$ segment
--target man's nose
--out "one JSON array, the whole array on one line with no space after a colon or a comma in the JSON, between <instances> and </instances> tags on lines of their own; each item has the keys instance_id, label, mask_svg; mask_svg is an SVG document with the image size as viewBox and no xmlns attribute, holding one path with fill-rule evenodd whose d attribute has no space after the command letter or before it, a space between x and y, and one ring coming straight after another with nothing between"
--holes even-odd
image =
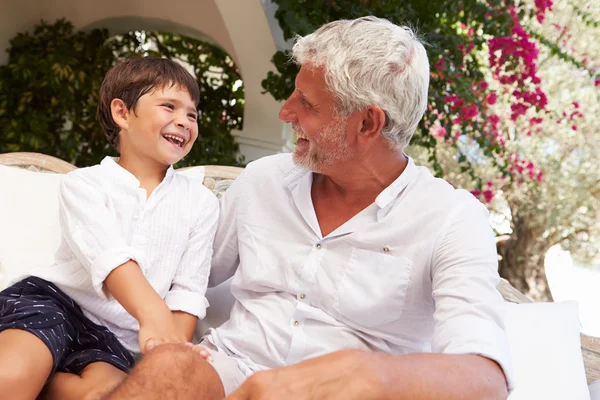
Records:
<instances>
[{"instance_id":1,"label":"man's nose","mask_svg":"<svg viewBox=\"0 0 600 400\"><path fill-rule=\"evenodd\" d=\"M291 99L288 99L283 105L280 110L279 115L279 119L284 122L296 122L297 120L297 115L291 108Z\"/></svg>"}]
</instances>

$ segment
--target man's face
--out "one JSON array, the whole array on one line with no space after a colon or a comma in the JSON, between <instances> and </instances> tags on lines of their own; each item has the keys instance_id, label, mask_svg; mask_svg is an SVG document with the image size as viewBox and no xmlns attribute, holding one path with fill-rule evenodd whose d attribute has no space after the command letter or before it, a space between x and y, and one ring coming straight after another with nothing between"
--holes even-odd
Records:
<instances>
[{"instance_id":1,"label":"man's face","mask_svg":"<svg viewBox=\"0 0 600 400\"><path fill-rule=\"evenodd\" d=\"M296 78L296 89L281 108L279 116L282 121L291 123L297 138L297 145L292 157L297 165L316 172L322 173L344 161L351 159L353 155L351 147L347 139L347 120L337 115L334 111L334 99L326 89L323 68L312 68L308 65L304 65Z\"/></svg>"},{"instance_id":2,"label":"man's face","mask_svg":"<svg viewBox=\"0 0 600 400\"><path fill-rule=\"evenodd\" d=\"M127 129L120 133L120 146L121 152L126 151L134 153L137 158L149 159L161 165L171 165L176 163L188 154L198 136L197 113L196 107L187 90L183 89L178 86L166 86L165 88L153 90L139 98L134 110L130 110L127 122Z\"/></svg>"}]
</instances>

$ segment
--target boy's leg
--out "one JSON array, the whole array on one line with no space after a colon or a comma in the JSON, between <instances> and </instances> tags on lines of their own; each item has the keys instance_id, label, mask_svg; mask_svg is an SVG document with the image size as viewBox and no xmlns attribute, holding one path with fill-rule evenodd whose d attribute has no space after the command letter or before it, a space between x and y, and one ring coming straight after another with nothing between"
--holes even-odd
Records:
<instances>
[{"instance_id":1,"label":"boy's leg","mask_svg":"<svg viewBox=\"0 0 600 400\"><path fill-rule=\"evenodd\" d=\"M47 345L34 335L26 331L14 329L7 329L0 332L0 386L3 398L18 400L35 399L41 391L53 368L53 357Z\"/></svg>"},{"instance_id":2,"label":"boy's leg","mask_svg":"<svg viewBox=\"0 0 600 400\"><path fill-rule=\"evenodd\" d=\"M41 399L46 400L92 400L101 399L118 385L127 376L126 373L108 363L102 362L95 362L86 366L79 375L68 373L58 372L46 386L42 394Z\"/></svg>"}]
</instances>

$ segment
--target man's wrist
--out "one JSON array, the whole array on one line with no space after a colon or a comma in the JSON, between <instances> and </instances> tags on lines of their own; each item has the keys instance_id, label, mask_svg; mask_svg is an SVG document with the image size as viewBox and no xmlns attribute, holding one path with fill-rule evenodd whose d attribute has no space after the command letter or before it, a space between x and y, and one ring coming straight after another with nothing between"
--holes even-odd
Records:
<instances>
[{"instance_id":1,"label":"man's wrist","mask_svg":"<svg viewBox=\"0 0 600 400\"><path fill-rule=\"evenodd\" d=\"M397 386L399 382L394 382L390 381L391 376L397 376L392 373L392 370L397 369L399 361L397 356L392 355L380 352L366 351L359 351L360 363L364 366L361 373L362 377L372 393L373 399L382 400L392 400L393 387Z\"/></svg>"}]
</instances>

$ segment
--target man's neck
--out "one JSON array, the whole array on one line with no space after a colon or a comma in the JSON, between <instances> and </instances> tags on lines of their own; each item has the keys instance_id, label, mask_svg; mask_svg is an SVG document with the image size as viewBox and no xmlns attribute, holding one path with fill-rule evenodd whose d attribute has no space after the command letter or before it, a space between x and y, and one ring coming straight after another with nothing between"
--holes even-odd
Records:
<instances>
[{"instance_id":1,"label":"man's neck","mask_svg":"<svg viewBox=\"0 0 600 400\"><path fill-rule=\"evenodd\" d=\"M379 160L368 161L355 159L348 165L338 165L333 173L314 173L311 191L311 196L315 212L323 237L328 235L374 202L378 195L396 179L401 175L408 163L408 159L402 154L388 153L381 156Z\"/></svg>"},{"instance_id":2,"label":"man's neck","mask_svg":"<svg viewBox=\"0 0 600 400\"><path fill-rule=\"evenodd\" d=\"M169 166L166 166L151 162L147 159L143 159L134 155L121 155L117 163L137 178L140 182L140 187L146 190L147 194L148 198L155 188L161 183L165 176Z\"/></svg>"},{"instance_id":3,"label":"man's neck","mask_svg":"<svg viewBox=\"0 0 600 400\"><path fill-rule=\"evenodd\" d=\"M332 195L343 199L348 203L356 202L361 204L368 200L368 204L372 203L379 194L399 177L405 169L408 164L408 159L404 154L394 153L382 155L376 160L371 159L353 160L346 165L336 167L335 171L327 171L322 174L316 173L313 182L313 186L316 186Z\"/></svg>"}]
</instances>

